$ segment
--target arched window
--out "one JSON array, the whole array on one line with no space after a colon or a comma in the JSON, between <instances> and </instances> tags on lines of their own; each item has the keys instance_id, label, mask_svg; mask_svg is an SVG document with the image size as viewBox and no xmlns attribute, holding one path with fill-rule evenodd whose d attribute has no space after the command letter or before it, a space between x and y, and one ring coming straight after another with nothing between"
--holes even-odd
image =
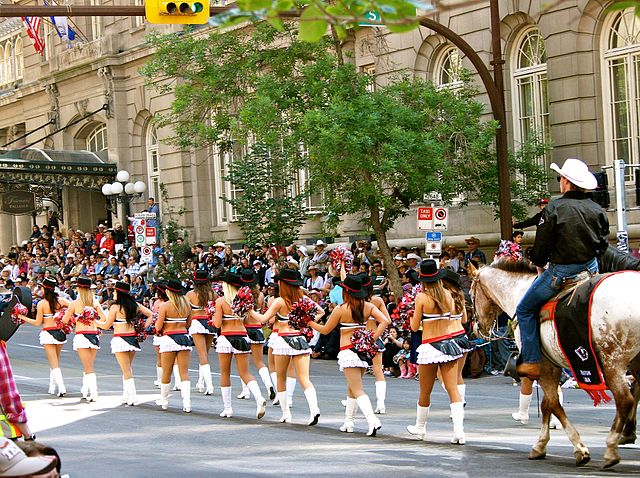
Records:
<instances>
[{"instance_id":1,"label":"arched window","mask_svg":"<svg viewBox=\"0 0 640 478\"><path fill-rule=\"evenodd\" d=\"M5 83L11 83L15 78L14 74L13 53L13 45L11 39L5 43L4 59L5 69Z\"/></svg>"},{"instance_id":2,"label":"arched window","mask_svg":"<svg viewBox=\"0 0 640 478\"><path fill-rule=\"evenodd\" d=\"M149 196L154 198L159 205L161 203L160 190L160 172L159 149L159 142L156 128L151 125L147 126L146 143L146 160L148 177L149 191Z\"/></svg>"},{"instance_id":3,"label":"arched window","mask_svg":"<svg viewBox=\"0 0 640 478\"><path fill-rule=\"evenodd\" d=\"M435 85L441 88L445 88L456 89L462 87L462 79L461 75L462 71L462 59L459 50L455 47L444 49L444 51L437 57L433 71L433 81Z\"/></svg>"},{"instance_id":4,"label":"arched window","mask_svg":"<svg viewBox=\"0 0 640 478\"><path fill-rule=\"evenodd\" d=\"M549 138L549 109L547 71L547 59L544 41L537 28L530 28L522 33L515 43L514 55L512 60L513 68L512 80L514 123L514 136L517 147L523 143L535 139L546 142ZM542 164L546 158L541 158Z\"/></svg>"},{"instance_id":5,"label":"arched window","mask_svg":"<svg viewBox=\"0 0 640 478\"><path fill-rule=\"evenodd\" d=\"M0 44L0 85L2 85L6 83L5 68L4 51L3 44Z\"/></svg>"},{"instance_id":6,"label":"arched window","mask_svg":"<svg viewBox=\"0 0 640 478\"><path fill-rule=\"evenodd\" d=\"M86 140L86 149L95 153L102 159L106 160L107 158L106 151L108 150L107 131L107 127L103 124L99 124L87 135Z\"/></svg>"},{"instance_id":7,"label":"arched window","mask_svg":"<svg viewBox=\"0 0 640 478\"><path fill-rule=\"evenodd\" d=\"M22 79L24 66L23 59L23 45L22 40L19 36L15 42L14 53L14 57L15 65L14 69L15 73L15 79Z\"/></svg>"},{"instance_id":8,"label":"arched window","mask_svg":"<svg viewBox=\"0 0 640 478\"><path fill-rule=\"evenodd\" d=\"M622 11L612 14L607 20L602 38L603 78L603 96L605 103L605 128L606 156L608 164L617 158L629 163L635 163L640 156L640 19L634 15L634 8L630 7Z\"/></svg>"}]
</instances>

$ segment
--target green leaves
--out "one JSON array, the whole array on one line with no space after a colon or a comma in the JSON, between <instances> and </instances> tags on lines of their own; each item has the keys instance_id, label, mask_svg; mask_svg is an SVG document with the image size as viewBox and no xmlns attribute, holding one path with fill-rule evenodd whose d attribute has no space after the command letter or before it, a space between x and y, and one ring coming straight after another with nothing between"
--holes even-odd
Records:
<instances>
[{"instance_id":1,"label":"green leaves","mask_svg":"<svg viewBox=\"0 0 640 478\"><path fill-rule=\"evenodd\" d=\"M304 41L311 42L317 42L327 33L328 23L323 12L313 3L305 8L300 17L299 32L299 38Z\"/></svg>"}]
</instances>

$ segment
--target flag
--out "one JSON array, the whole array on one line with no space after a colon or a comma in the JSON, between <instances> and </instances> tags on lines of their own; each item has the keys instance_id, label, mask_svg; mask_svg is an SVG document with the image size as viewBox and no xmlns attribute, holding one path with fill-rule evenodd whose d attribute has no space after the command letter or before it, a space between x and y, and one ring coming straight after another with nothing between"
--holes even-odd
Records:
<instances>
[{"instance_id":1,"label":"flag","mask_svg":"<svg viewBox=\"0 0 640 478\"><path fill-rule=\"evenodd\" d=\"M56 29L57 33L61 40L65 40L68 48L71 48L71 42L76 38L76 32L70 27L68 22L68 18L59 16L57 17L51 16L50 18L52 23ZM49 5L46 0L43 5L47 6Z\"/></svg>"},{"instance_id":2,"label":"flag","mask_svg":"<svg viewBox=\"0 0 640 478\"><path fill-rule=\"evenodd\" d=\"M40 35L40 27L42 20L40 17L22 17L23 22L25 25L28 36L32 39L34 44L34 48L38 54L44 55L44 51L45 47L44 39Z\"/></svg>"}]
</instances>

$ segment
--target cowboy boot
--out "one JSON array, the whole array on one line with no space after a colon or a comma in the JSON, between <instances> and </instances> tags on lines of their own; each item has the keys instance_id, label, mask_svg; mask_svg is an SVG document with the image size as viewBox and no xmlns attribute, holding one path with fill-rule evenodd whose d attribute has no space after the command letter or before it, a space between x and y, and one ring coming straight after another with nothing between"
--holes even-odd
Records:
<instances>
[{"instance_id":1,"label":"cowboy boot","mask_svg":"<svg viewBox=\"0 0 640 478\"><path fill-rule=\"evenodd\" d=\"M269 399L273 400L276 396L274 387L270 377L270 375L267 367L263 367L257 371L269 395Z\"/></svg>"},{"instance_id":2,"label":"cowboy boot","mask_svg":"<svg viewBox=\"0 0 640 478\"><path fill-rule=\"evenodd\" d=\"M137 399L137 395L134 378L129 379L125 380L125 385L127 392L127 405L133 406L138 404Z\"/></svg>"},{"instance_id":3,"label":"cowboy boot","mask_svg":"<svg viewBox=\"0 0 640 478\"><path fill-rule=\"evenodd\" d=\"M358 406L367 420L368 426L367 436L376 436L377 431L381 428L381 424L379 420L375 415L369 398L366 394L364 394L356 398L356 401Z\"/></svg>"},{"instance_id":4,"label":"cowboy boot","mask_svg":"<svg viewBox=\"0 0 640 478\"><path fill-rule=\"evenodd\" d=\"M167 410L168 408L168 403L169 391L171 386L170 383L165 384L161 382L160 387L160 399L159 399L155 401L156 405L161 406L162 410Z\"/></svg>"},{"instance_id":5,"label":"cowboy boot","mask_svg":"<svg viewBox=\"0 0 640 478\"><path fill-rule=\"evenodd\" d=\"M247 385L247 387L251 393L253 395L257 405L256 416L257 419L261 419L265 415L266 409L266 401L262 395L258 384L256 380L251 380Z\"/></svg>"},{"instance_id":6,"label":"cowboy boot","mask_svg":"<svg viewBox=\"0 0 640 478\"><path fill-rule=\"evenodd\" d=\"M454 433L453 437L451 441L452 444L464 445L466 441L463 424L464 420L464 407L463 402L456 402L451 404L450 405L451 412L453 423L453 429Z\"/></svg>"},{"instance_id":7,"label":"cowboy boot","mask_svg":"<svg viewBox=\"0 0 640 478\"><path fill-rule=\"evenodd\" d=\"M203 365L199 365L199 370L198 379L196 385L196 389L199 393L203 393L205 391L204 384Z\"/></svg>"},{"instance_id":8,"label":"cowboy boot","mask_svg":"<svg viewBox=\"0 0 640 478\"><path fill-rule=\"evenodd\" d=\"M213 395L214 389L212 381L210 364L201 365L204 385L204 395Z\"/></svg>"},{"instance_id":9,"label":"cowboy boot","mask_svg":"<svg viewBox=\"0 0 640 478\"><path fill-rule=\"evenodd\" d=\"M220 417L226 418L230 418L233 416L232 403L232 387L221 387L221 393L223 401L224 407L223 411L220 413Z\"/></svg>"},{"instance_id":10,"label":"cowboy boot","mask_svg":"<svg viewBox=\"0 0 640 478\"><path fill-rule=\"evenodd\" d=\"M52 372L53 378L58 390L57 396L60 397L64 397L66 393L66 388L63 380L62 373L60 368L56 368L52 370Z\"/></svg>"},{"instance_id":11,"label":"cowboy boot","mask_svg":"<svg viewBox=\"0 0 640 478\"><path fill-rule=\"evenodd\" d=\"M186 413L191 413L191 392L190 388L191 384L190 380L181 381L181 395L183 403L183 411Z\"/></svg>"},{"instance_id":12,"label":"cowboy boot","mask_svg":"<svg viewBox=\"0 0 640 478\"><path fill-rule=\"evenodd\" d=\"M51 395L55 395L56 393L56 386L53 374L53 369L50 369L49 386L48 393Z\"/></svg>"},{"instance_id":13,"label":"cowboy boot","mask_svg":"<svg viewBox=\"0 0 640 478\"><path fill-rule=\"evenodd\" d=\"M288 402L286 395L286 391L284 392L277 392L278 400L282 411L282 415L280 419L279 418L280 423L291 423L292 419Z\"/></svg>"},{"instance_id":14,"label":"cowboy boot","mask_svg":"<svg viewBox=\"0 0 640 478\"><path fill-rule=\"evenodd\" d=\"M308 424L309 426L313 426L317 424L320 414L320 410L318 406L316 390L313 386L311 386L304 390L305 396L307 400L310 412L310 416Z\"/></svg>"},{"instance_id":15,"label":"cowboy boot","mask_svg":"<svg viewBox=\"0 0 640 478\"><path fill-rule=\"evenodd\" d=\"M526 395L520 393L519 398L519 408L518 412L512 413L512 418L517 421L518 421L524 425L527 425L529 420L529 409L532 398L532 394Z\"/></svg>"},{"instance_id":16,"label":"cowboy boot","mask_svg":"<svg viewBox=\"0 0 640 478\"><path fill-rule=\"evenodd\" d=\"M355 398L347 397L346 401L345 416L345 420L343 424L339 429L343 432L349 433L353 433L354 427L354 421L355 413L357 405L357 401Z\"/></svg>"},{"instance_id":17,"label":"cowboy boot","mask_svg":"<svg viewBox=\"0 0 640 478\"><path fill-rule=\"evenodd\" d=\"M410 425L406 427L408 432L413 435L417 437L421 440L424 440L426 433L426 423L429 415L430 407L424 407L417 404L416 417L416 421L415 425Z\"/></svg>"},{"instance_id":18,"label":"cowboy boot","mask_svg":"<svg viewBox=\"0 0 640 478\"><path fill-rule=\"evenodd\" d=\"M386 381L382 380L383 381L376 381L375 384L376 396L377 400L377 404L374 412L377 414L385 414L386 412L385 402L386 396Z\"/></svg>"}]
</instances>

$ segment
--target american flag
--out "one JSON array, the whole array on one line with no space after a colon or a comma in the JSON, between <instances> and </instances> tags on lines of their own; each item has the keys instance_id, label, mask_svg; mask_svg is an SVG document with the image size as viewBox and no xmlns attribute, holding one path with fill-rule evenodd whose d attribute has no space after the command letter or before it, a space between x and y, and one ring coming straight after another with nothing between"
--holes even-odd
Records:
<instances>
[{"instance_id":1,"label":"american flag","mask_svg":"<svg viewBox=\"0 0 640 478\"><path fill-rule=\"evenodd\" d=\"M44 54L45 45L44 40L40 35L40 26L43 18L37 17L21 17L25 25L28 36L33 40L35 51L42 55Z\"/></svg>"}]
</instances>

